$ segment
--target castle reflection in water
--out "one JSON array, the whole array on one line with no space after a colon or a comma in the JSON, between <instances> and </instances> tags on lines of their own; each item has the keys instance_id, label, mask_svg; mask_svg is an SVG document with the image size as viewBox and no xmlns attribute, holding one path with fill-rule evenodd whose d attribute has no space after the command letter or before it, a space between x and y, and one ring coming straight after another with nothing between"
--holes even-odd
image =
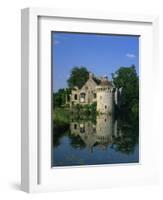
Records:
<instances>
[{"instance_id":1,"label":"castle reflection in water","mask_svg":"<svg viewBox=\"0 0 163 200\"><path fill-rule=\"evenodd\" d=\"M93 118L89 119L89 116L76 116L72 115L69 120L69 122L65 127L61 126L54 121L53 136L53 149L52 166L62 166L85 165L108 164L121 163L134 163L139 162L139 126L133 118L134 117L130 117L131 121L126 121L123 119L115 119L112 115L102 114L101 115L97 115Z\"/></svg>"},{"instance_id":2,"label":"castle reflection in water","mask_svg":"<svg viewBox=\"0 0 163 200\"><path fill-rule=\"evenodd\" d=\"M96 123L94 123L91 121L82 121L78 122L73 120L72 121L70 124L70 131L72 135L79 136L85 144L88 149L92 152L94 146L98 147L100 149L107 149L108 145L112 144L114 139L121 136L121 132L117 127L117 120L113 120L113 118L111 115L107 115L103 114L104 115L100 115L96 116Z\"/></svg>"}]
</instances>

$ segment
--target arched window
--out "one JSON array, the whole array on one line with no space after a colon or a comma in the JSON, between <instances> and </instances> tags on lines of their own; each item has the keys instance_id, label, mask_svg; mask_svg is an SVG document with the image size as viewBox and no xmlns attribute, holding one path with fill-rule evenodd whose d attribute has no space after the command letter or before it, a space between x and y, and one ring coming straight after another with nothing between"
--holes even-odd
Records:
<instances>
[{"instance_id":1,"label":"arched window","mask_svg":"<svg viewBox=\"0 0 163 200\"><path fill-rule=\"evenodd\" d=\"M85 127L80 127L80 133L85 133Z\"/></svg>"},{"instance_id":2,"label":"arched window","mask_svg":"<svg viewBox=\"0 0 163 200\"><path fill-rule=\"evenodd\" d=\"M84 124L80 124L80 133L85 133L85 128Z\"/></svg>"},{"instance_id":3,"label":"arched window","mask_svg":"<svg viewBox=\"0 0 163 200\"><path fill-rule=\"evenodd\" d=\"M74 97L75 100L77 100L77 94L75 94Z\"/></svg>"},{"instance_id":4,"label":"arched window","mask_svg":"<svg viewBox=\"0 0 163 200\"><path fill-rule=\"evenodd\" d=\"M85 93L80 93L80 100L81 104L83 102L85 102Z\"/></svg>"}]
</instances>

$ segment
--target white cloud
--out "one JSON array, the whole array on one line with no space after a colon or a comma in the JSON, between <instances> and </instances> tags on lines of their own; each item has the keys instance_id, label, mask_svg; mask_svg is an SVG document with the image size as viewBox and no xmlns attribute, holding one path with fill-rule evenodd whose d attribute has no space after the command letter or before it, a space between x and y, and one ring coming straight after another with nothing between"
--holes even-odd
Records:
<instances>
[{"instance_id":1,"label":"white cloud","mask_svg":"<svg viewBox=\"0 0 163 200\"><path fill-rule=\"evenodd\" d=\"M134 54L128 53L127 52L126 57L131 58L135 58L136 56Z\"/></svg>"}]
</instances>

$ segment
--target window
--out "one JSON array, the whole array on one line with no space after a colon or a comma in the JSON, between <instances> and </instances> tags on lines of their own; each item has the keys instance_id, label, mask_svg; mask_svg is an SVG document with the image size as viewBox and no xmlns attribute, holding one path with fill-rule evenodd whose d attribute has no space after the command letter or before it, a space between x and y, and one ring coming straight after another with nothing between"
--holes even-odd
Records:
<instances>
[{"instance_id":1,"label":"window","mask_svg":"<svg viewBox=\"0 0 163 200\"><path fill-rule=\"evenodd\" d=\"M80 124L80 133L85 133L85 128L84 124Z\"/></svg>"},{"instance_id":2,"label":"window","mask_svg":"<svg viewBox=\"0 0 163 200\"><path fill-rule=\"evenodd\" d=\"M74 97L75 100L77 100L77 94L75 94Z\"/></svg>"},{"instance_id":3,"label":"window","mask_svg":"<svg viewBox=\"0 0 163 200\"><path fill-rule=\"evenodd\" d=\"M105 104L105 109L107 109L107 106Z\"/></svg>"},{"instance_id":4,"label":"window","mask_svg":"<svg viewBox=\"0 0 163 200\"><path fill-rule=\"evenodd\" d=\"M81 93L80 96L80 101L81 103L85 102L85 93Z\"/></svg>"},{"instance_id":5,"label":"window","mask_svg":"<svg viewBox=\"0 0 163 200\"><path fill-rule=\"evenodd\" d=\"M74 129L77 129L77 124L74 124Z\"/></svg>"},{"instance_id":6,"label":"window","mask_svg":"<svg viewBox=\"0 0 163 200\"><path fill-rule=\"evenodd\" d=\"M96 98L96 93L93 94L94 98Z\"/></svg>"},{"instance_id":7,"label":"window","mask_svg":"<svg viewBox=\"0 0 163 200\"><path fill-rule=\"evenodd\" d=\"M96 132L96 128L94 126L93 131L95 134Z\"/></svg>"},{"instance_id":8,"label":"window","mask_svg":"<svg viewBox=\"0 0 163 200\"><path fill-rule=\"evenodd\" d=\"M81 93L80 96L81 98L85 98L85 93Z\"/></svg>"},{"instance_id":9,"label":"window","mask_svg":"<svg viewBox=\"0 0 163 200\"><path fill-rule=\"evenodd\" d=\"M85 133L85 127L80 127L80 133Z\"/></svg>"}]
</instances>

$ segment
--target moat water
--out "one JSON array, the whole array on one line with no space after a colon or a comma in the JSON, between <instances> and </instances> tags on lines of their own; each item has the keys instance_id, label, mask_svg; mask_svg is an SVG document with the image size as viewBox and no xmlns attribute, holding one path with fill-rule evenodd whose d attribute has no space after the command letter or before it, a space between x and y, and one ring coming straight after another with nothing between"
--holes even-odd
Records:
<instances>
[{"instance_id":1,"label":"moat water","mask_svg":"<svg viewBox=\"0 0 163 200\"><path fill-rule=\"evenodd\" d=\"M77 120L72 117L68 124L64 125L58 124L54 121L53 134L52 161L52 167L61 166L71 166L90 165L109 164L132 163L139 163L139 127L138 122L134 120L130 116L130 119L116 119L109 115L97 115L94 120L86 119L79 119Z\"/></svg>"}]
</instances>

